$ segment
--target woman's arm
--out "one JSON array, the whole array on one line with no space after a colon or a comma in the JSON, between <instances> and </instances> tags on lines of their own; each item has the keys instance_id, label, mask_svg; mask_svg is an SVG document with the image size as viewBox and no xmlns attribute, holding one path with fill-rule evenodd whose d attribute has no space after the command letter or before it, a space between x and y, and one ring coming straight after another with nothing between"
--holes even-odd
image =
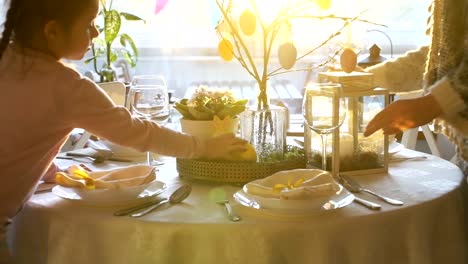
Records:
<instances>
[{"instance_id":1,"label":"woman's arm","mask_svg":"<svg viewBox=\"0 0 468 264\"><path fill-rule=\"evenodd\" d=\"M391 93L397 93L415 91L422 89L422 82L428 50L428 46L424 46L416 50L408 52L403 56L366 68L365 71L374 74L374 84L377 86L389 89Z\"/></svg>"}]
</instances>

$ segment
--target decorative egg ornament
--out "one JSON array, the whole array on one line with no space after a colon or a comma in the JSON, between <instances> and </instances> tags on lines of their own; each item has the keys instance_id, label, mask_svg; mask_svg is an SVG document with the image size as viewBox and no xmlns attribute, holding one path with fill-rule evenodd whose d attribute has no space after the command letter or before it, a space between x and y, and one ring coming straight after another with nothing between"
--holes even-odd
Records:
<instances>
[{"instance_id":1,"label":"decorative egg ornament","mask_svg":"<svg viewBox=\"0 0 468 264\"><path fill-rule=\"evenodd\" d=\"M352 48L345 48L343 52L340 57L340 62L342 70L347 73L351 73L355 68L357 64L357 55Z\"/></svg>"},{"instance_id":2,"label":"decorative egg ornament","mask_svg":"<svg viewBox=\"0 0 468 264\"><path fill-rule=\"evenodd\" d=\"M256 18L254 14L249 10L244 10L246 11L243 11L239 19L239 23L241 31L246 35L249 36L253 34L255 32L256 28Z\"/></svg>"},{"instance_id":3,"label":"decorative egg ornament","mask_svg":"<svg viewBox=\"0 0 468 264\"><path fill-rule=\"evenodd\" d=\"M230 61L233 59L234 55L233 51L233 47L232 43L228 40L226 39L222 39L219 44L218 46L218 50L220 55L222 59L226 61Z\"/></svg>"},{"instance_id":4,"label":"decorative egg ornament","mask_svg":"<svg viewBox=\"0 0 468 264\"><path fill-rule=\"evenodd\" d=\"M320 9L324 10L328 10L331 6L331 0L317 0L316 2Z\"/></svg>"},{"instance_id":5,"label":"decorative egg ornament","mask_svg":"<svg viewBox=\"0 0 468 264\"><path fill-rule=\"evenodd\" d=\"M297 50L293 43L288 42L283 44L279 47L278 54L279 62L282 68L286 69L287 70L291 69L295 64L297 55Z\"/></svg>"}]
</instances>

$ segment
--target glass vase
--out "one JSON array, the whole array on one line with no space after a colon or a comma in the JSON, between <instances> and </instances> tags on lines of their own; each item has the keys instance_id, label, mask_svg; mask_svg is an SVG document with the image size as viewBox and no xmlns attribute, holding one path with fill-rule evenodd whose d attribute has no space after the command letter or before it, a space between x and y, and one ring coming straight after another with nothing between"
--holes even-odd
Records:
<instances>
[{"instance_id":1,"label":"glass vase","mask_svg":"<svg viewBox=\"0 0 468 264\"><path fill-rule=\"evenodd\" d=\"M259 107L254 105L247 108L241 116L241 120L240 124L241 130L241 137L245 139L256 148L258 160L260 162L283 160L286 143L287 122L288 118L287 110L285 107L274 105L268 105L265 107Z\"/></svg>"}]
</instances>

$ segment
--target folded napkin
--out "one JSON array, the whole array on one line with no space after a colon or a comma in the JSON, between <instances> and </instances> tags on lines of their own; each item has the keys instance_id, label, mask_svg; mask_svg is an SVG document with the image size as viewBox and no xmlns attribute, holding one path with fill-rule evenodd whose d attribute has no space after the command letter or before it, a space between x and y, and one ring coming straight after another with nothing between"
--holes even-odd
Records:
<instances>
[{"instance_id":1,"label":"folded napkin","mask_svg":"<svg viewBox=\"0 0 468 264\"><path fill-rule=\"evenodd\" d=\"M147 184L155 180L156 179L155 168L151 166L143 165L135 165L127 167L104 171L87 172L79 166L74 165L69 167L66 172L57 172L55 176L56 183L62 186L67 187L94 189L118 189L125 188Z\"/></svg>"},{"instance_id":2,"label":"folded napkin","mask_svg":"<svg viewBox=\"0 0 468 264\"><path fill-rule=\"evenodd\" d=\"M244 192L254 195L269 198L299 200L312 199L324 196L330 196L335 195L340 188L338 183L333 178L330 173L322 170L314 169L295 169L297 170L281 171L263 179L256 180L246 184L243 188Z\"/></svg>"}]
</instances>

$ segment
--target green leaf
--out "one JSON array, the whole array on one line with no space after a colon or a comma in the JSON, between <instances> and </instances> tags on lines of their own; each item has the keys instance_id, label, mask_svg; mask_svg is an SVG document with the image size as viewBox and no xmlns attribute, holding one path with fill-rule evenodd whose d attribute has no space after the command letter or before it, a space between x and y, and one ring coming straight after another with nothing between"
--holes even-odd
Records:
<instances>
[{"instance_id":1,"label":"green leaf","mask_svg":"<svg viewBox=\"0 0 468 264\"><path fill-rule=\"evenodd\" d=\"M84 61L84 64L88 64L99 57L100 56L94 56L90 58L89 58Z\"/></svg>"},{"instance_id":2,"label":"green leaf","mask_svg":"<svg viewBox=\"0 0 468 264\"><path fill-rule=\"evenodd\" d=\"M214 115L210 112L205 112L206 109L199 109L201 108L196 109L192 107L191 107L188 109L191 115L197 120L212 120Z\"/></svg>"},{"instance_id":3,"label":"green leaf","mask_svg":"<svg viewBox=\"0 0 468 264\"><path fill-rule=\"evenodd\" d=\"M104 47L106 44L106 43L103 39L99 38L95 38L93 41L94 44L98 46L100 46L100 48Z\"/></svg>"},{"instance_id":4,"label":"green leaf","mask_svg":"<svg viewBox=\"0 0 468 264\"><path fill-rule=\"evenodd\" d=\"M135 15L129 13L123 12L122 12L119 14L127 20L134 21L143 21L145 23L147 22L143 19Z\"/></svg>"},{"instance_id":5,"label":"green leaf","mask_svg":"<svg viewBox=\"0 0 468 264\"><path fill-rule=\"evenodd\" d=\"M105 31L105 39L106 43L112 43L118 35L121 25L121 20L119 12L115 10L111 10L105 13L104 25Z\"/></svg>"},{"instance_id":6,"label":"green leaf","mask_svg":"<svg viewBox=\"0 0 468 264\"><path fill-rule=\"evenodd\" d=\"M190 113L188 107L185 105L178 103L176 103L174 107L178 112L182 114L184 118L192 120L195 119Z\"/></svg>"},{"instance_id":7,"label":"green leaf","mask_svg":"<svg viewBox=\"0 0 468 264\"><path fill-rule=\"evenodd\" d=\"M222 110L216 114L220 119L224 119L227 116L235 117L237 115L241 113L245 110L246 107L243 105L228 105Z\"/></svg>"},{"instance_id":8,"label":"green leaf","mask_svg":"<svg viewBox=\"0 0 468 264\"><path fill-rule=\"evenodd\" d=\"M125 49L121 49L120 51L121 53L121 57L122 55L123 59L129 63L131 67L135 67L136 65L135 57L131 55L129 51Z\"/></svg>"},{"instance_id":9,"label":"green leaf","mask_svg":"<svg viewBox=\"0 0 468 264\"><path fill-rule=\"evenodd\" d=\"M243 105L245 106L247 104L248 100L249 99L241 99L233 103L233 105Z\"/></svg>"},{"instance_id":10,"label":"green leaf","mask_svg":"<svg viewBox=\"0 0 468 264\"><path fill-rule=\"evenodd\" d=\"M133 54L133 57L130 53L128 54L131 60L131 62L129 61L133 68L134 67L135 67L138 57L138 50L133 40L129 35L124 33L125 34L121 34L120 38L120 42L122 46L127 47L127 45L129 45Z\"/></svg>"},{"instance_id":11,"label":"green leaf","mask_svg":"<svg viewBox=\"0 0 468 264\"><path fill-rule=\"evenodd\" d=\"M113 51L112 50L110 55L111 59L111 62L115 62L118 58L117 54Z\"/></svg>"},{"instance_id":12,"label":"green leaf","mask_svg":"<svg viewBox=\"0 0 468 264\"><path fill-rule=\"evenodd\" d=\"M99 25L95 25L100 35L104 30L104 28Z\"/></svg>"}]
</instances>

